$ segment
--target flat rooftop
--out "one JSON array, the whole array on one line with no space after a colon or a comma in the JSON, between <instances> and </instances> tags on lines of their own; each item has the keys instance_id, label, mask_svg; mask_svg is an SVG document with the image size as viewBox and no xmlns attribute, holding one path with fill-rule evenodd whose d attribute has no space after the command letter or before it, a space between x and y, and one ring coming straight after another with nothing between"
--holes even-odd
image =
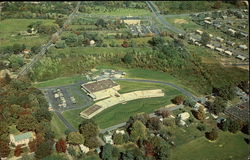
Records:
<instances>
[{"instance_id":1,"label":"flat rooftop","mask_svg":"<svg viewBox=\"0 0 250 160\"><path fill-rule=\"evenodd\" d=\"M106 80L102 80L98 81L85 84L83 84L84 87L91 92L95 92L111 88L118 85L118 84L111 80L112 79L108 79Z\"/></svg>"}]
</instances>

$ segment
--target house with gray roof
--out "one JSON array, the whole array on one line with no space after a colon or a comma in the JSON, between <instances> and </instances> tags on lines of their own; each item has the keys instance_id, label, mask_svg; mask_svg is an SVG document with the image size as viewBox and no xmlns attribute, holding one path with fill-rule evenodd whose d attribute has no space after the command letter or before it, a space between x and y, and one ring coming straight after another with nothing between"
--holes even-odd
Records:
<instances>
[{"instance_id":1,"label":"house with gray roof","mask_svg":"<svg viewBox=\"0 0 250 160\"><path fill-rule=\"evenodd\" d=\"M15 146L21 145L25 145L27 146L29 142L33 140L34 138L35 140L35 134L32 132L25 132L27 133L23 133L16 135L10 134L10 143L14 145Z\"/></svg>"}]
</instances>

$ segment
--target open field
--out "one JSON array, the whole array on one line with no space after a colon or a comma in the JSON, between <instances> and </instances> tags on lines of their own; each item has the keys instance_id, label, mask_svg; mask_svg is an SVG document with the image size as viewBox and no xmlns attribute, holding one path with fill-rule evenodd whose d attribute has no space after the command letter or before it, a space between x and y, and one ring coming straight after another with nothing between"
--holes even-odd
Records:
<instances>
[{"instance_id":1,"label":"open field","mask_svg":"<svg viewBox=\"0 0 250 160\"><path fill-rule=\"evenodd\" d=\"M52 47L51 52L56 55L57 54L62 54L63 51L63 54L83 55L84 54L99 54L99 53L103 54L107 54L112 53L117 54L119 53L124 54L128 52L132 52L133 50L143 52L148 51L152 48L146 47L147 48L143 47L129 48L117 47L70 47L62 49L57 49L53 48Z\"/></svg>"},{"instance_id":2,"label":"open field","mask_svg":"<svg viewBox=\"0 0 250 160\"><path fill-rule=\"evenodd\" d=\"M193 140L188 143L178 146L172 151L172 155L171 159L176 160L184 159L187 160L215 160L213 159L220 160L227 160L231 159L234 160L239 159L243 160L248 158L247 157L249 152L249 147L244 140L247 136L241 133L239 133L235 134L235 135L228 132L221 132L220 130L219 135L219 139L214 142L210 142L203 136L199 138Z\"/></svg>"},{"instance_id":3,"label":"open field","mask_svg":"<svg viewBox=\"0 0 250 160\"><path fill-rule=\"evenodd\" d=\"M86 80L86 78L84 76L80 75L74 75L76 76L66 77L61 77L51 80L35 83L33 83L33 86L39 88L48 87L52 87L66 85L72 84L76 83L80 81Z\"/></svg>"},{"instance_id":4,"label":"open field","mask_svg":"<svg viewBox=\"0 0 250 160\"><path fill-rule=\"evenodd\" d=\"M105 7L103 7L97 6L99 7L95 7L100 9L100 11L93 11L94 16L95 15L99 15L114 16L130 16L128 15L133 16L146 16L151 15L151 13L149 9L148 8L144 9L140 9L128 8L120 8L114 11L104 11Z\"/></svg>"},{"instance_id":5,"label":"open field","mask_svg":"<svg viewBox=\"0 0 250 160\"><path fill-rule=\"evenodd\" d=\"M46 35L26 36L16 35L21 31L25 31L28 29L28 25L29 25L33 22L40 21L44 23L45 24L50 24L54 22L53 20L32 19L31 19L6 19L0 22L0 29L1 47L2 47L15 44L15 43L24 44L28 47L31 47L35 45L41 45L47 41L48 40L48 36Z\"/></svg>"},{"instance_id":6,"label":"open field","mask_svg":"<svg viewBox=\"0 0 250 160\"><path fill-rule=\"evenodd\" d=\"M66 128L59 118L57 116L54 112L52 118L51 123L51 127L53 132L54 132L57 139L64 138L65 138L65 134Z\"/></svg>"}]
</instances>

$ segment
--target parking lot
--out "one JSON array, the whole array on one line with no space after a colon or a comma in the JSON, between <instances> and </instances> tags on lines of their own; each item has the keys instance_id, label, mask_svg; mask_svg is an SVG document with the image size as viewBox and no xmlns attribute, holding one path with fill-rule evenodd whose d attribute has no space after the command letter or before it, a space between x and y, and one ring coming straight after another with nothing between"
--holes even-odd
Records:
<instances>
[{"instance_id":1,"label":"parking lot","mask_svg":"<svg viewBox=\"0 0 250 160\"><path fill-rule=\"evenodd\" d=\"M89 106L93 103L90 97L86 95L86 93L80 89L80 85L78 84L74 84L76 85L73 85L58 87L42 89L48 101L50 106L53 110L62 111L79 108L85 108Z\"/></svg>"},{"instance_id":2,"label":"parking lot","mask_svg":"<svg viewBox=\"0 0 250 160\"><path fill-rule=\"evenodd\" d=\"M156 35L160 34L160 32L158 28L156 26L152 25L129 25L128 27L133 35L136 35L140 34L138 35L153 34L158 34Z\"/></svg>"}]
</instances>

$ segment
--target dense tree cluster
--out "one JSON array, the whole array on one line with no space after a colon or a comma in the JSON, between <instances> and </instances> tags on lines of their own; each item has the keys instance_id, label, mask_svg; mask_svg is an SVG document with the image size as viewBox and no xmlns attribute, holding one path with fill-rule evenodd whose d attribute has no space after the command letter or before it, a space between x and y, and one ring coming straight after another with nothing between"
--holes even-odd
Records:
<instances>
[{"instance_id":1,"label":"dense tree cluster","mask_svg":"<svg viewBox=\"0 0 250 160\"><path fill-rule=\"evenodd\" d=\"M29 19L33 18L46 19L55 19L62 16L63 15L67 15L71 13L75 6L76 2L72 2L72 4L68 4L59 2L46 1L48 2L31 3L13 2L6 2L2 4L2 8L1 17L2 19L9 18L24 18Z\"/></svg>"},{"instance_id":2,"label":"dense tree cluster","mask_svg":"<svg viewBox=\"0 0 250 160\"><path fill-rule=\"evenodd\" d=\"M20 132L32 131L36 133L36 140L29 143L30 151L37 151L36 148L43 148L41 144L44 142L50 141L50 144L53 144L53 139L54 137L50 127L51 114L48 110L48 106L46 101L43 95L39 90L32 87L29 80L25 78L13 79L7 77L0 79L0 86L1 90L0 95L0 113L0 153L1 157L6 157L10 154L9 143L9 136L10 132L9 130L9 126L15 126ZM19 147L17 147L14 152L17 157L22 153L22 149ZM39 151L36 154L45 154ZM47 150L47 146L46 148L43 150ZM38 155L38 157L41 156L43 155Z\"/></svg>"},{"instance_id":3,"label":"dense tree cluster","mask_svg":"<svg viewBox=\"0 0 250 160\"><path fill-rule=\"evenodd\" d=\"M99 133L99 130L97 124L92 120L85 120L87 121L83 121L79 126L79 131L83 136L85 140L84 145L85 145L90 148L95 148L99 146L100 146L99 139L98 141L97 137Z\"/></svg>"}]
</instances>

